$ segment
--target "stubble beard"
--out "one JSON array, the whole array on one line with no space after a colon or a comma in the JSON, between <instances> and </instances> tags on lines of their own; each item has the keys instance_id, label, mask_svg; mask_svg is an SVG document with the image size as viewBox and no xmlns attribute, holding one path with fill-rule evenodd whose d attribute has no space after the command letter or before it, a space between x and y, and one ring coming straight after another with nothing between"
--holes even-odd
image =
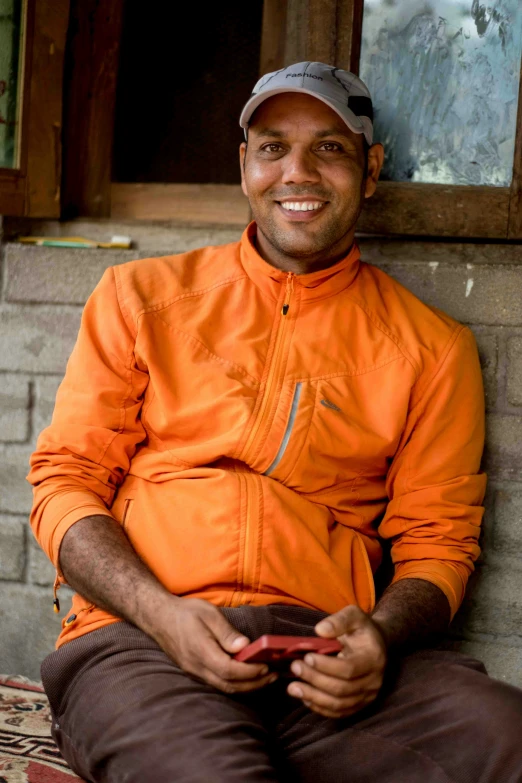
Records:
<instances>
[{"instance_id":1,"label":"stubble beard","mask_svg":"<svg viewBox=\"0 0 522 783\"><path fill-rule=\"evenodd\" d=\"M343 216L344 220L336 219L329 220L314 233L308 233L305 228L306 224L302 224L305 231L299 232L299 224L297 223L285 230L278 224L274 217L270 214L264 216L251 204L252 214L258 228L278 253L293 259L308 259L331 255L341 243L343 239L355 226L362 208L362 201L358 203L351 203L348 214Z\"/></svg>"}]
</instances>

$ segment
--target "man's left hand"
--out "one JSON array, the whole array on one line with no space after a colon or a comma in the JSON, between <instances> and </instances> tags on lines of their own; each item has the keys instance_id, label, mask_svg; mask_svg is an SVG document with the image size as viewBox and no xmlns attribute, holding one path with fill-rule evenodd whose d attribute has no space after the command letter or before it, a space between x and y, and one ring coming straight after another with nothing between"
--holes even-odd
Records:
<instances>
[{"instance_id":1,"label":"man's left hand","mask_svg":"<svg viewBox=\"0 0 522 783\"><path fill-rule=\"evenodd\" d=\"M311 710L329 718L342 718L357 712L375 699L382 685L387 659L387 651L384 637L377 624L356 606L351 605L319 622L314 629L321 638L337 638L344 648L337 656L307 653L303 661L294 661L290 669L301 679L288 685L288 693L302 700Z\"/></svg>"}]
</instances>

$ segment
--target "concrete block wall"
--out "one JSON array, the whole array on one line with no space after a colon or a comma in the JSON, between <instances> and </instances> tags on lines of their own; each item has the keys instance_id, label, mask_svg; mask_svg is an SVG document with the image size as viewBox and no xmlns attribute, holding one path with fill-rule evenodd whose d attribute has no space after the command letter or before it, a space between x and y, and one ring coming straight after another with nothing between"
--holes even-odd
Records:
<instances>
[{"instance_id":1,"label":"concrete block wall","mask_svg":"<svg viewBox=\"0 0 522 783\"><path fill-rule=\"evenodd\" d=\"M176 252L203 245L233 241L240 233L235 229L135 224L125 225L77 221L72 225L53 223L24 226L25 233L83 235L103 239L114 234L129 234L137 240L138 249L127 251L53 249L24 246L7 241L18 225L9 223L1 250L0 271L0 671L38 677L40 660L54 647L60 620L52 611L53 569L34 541L27 521L31 503L31 489L25 480L29 457L40 430L50 421L55 395L76 336L84 302L107 266L139 257ZM489 477L482 541L483 551L464 603L443 646L468 652L485 661L492 675L522 686L522 246L420 241L360 237L363 259L384 269L422 298L472 327L477 339L483 370L488 412L488 431L484 465ZM69 601L62 589L63 617Z\"/></svg>"}]
</instances>

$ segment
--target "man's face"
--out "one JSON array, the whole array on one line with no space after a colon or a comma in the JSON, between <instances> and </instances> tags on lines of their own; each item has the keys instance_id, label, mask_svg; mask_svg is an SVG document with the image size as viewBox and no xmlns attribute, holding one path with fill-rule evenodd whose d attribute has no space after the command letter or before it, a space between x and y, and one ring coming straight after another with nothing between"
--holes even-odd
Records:
<instances>
[{"instance_id":1,"label":"man's face","mask_svg":"<svg viewBox=\"0 0 522 783\"><path fill-rule=\"evenodd\" d=\"M321 101L305 94L285 93L267 99L254 113L248 132L248 144L241 144L242 188L249 201L258 229L278 255L299 259L317 259L324 255L329 257L338 251L347 250L353 241L355 225L365 197L373 194L377 177L371 149L369 159L369 175L365 177L366 159L362 134L355 134L346 126L338 115Z\"/></svg>"}]
</instances>

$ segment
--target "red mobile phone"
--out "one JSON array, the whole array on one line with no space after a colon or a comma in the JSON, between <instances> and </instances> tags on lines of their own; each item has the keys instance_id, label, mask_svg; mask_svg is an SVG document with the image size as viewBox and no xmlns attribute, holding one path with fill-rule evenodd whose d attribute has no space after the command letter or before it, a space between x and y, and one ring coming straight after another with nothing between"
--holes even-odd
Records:
<instances>
[{"instance_id":1,"label":"red mobile phone","mask_svg":"<svg viewBox=\"0 0 522 783\"><path fill-rule=\"evenodd\" d=\"M265 634L250 644L234 656L236 660L244 662L263 662L284 664L303 657L309 652L315 652L325 654L332 654L341 651L342 645L335 639L325 639L314 636L307 637L276 635Z\"/></svg>"}]
</instances>

